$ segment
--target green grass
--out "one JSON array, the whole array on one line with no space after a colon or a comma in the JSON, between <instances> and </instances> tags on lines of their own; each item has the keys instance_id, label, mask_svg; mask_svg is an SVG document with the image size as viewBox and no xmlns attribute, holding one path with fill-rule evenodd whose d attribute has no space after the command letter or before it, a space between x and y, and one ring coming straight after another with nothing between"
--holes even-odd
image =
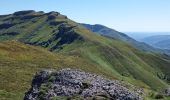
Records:
<instances>
[{"instance_id":1,"label":"green grass","mask_svg":"<svg viewBox=\"0 0 170 100\"><path fill-rule=\"evenodd\" d=\"M0 45L0 94L0 98L9 99L9 100L13 99L13 96L19 99L20 100L23 98L24 94L30 87L32 78L36 72L37 72L43 69L54 69L58 70L64 68L73 68L85 70L85 71L95 73L102 75L104 75L113 79L113 75L110 74L107 70L100 68L94 64L80 58L76 56L66 56L59 54L54 54L43 48L39 47L35 47L16 42L17 41L10 41L8 42L1 42Z\"/></svg>"}]
</instances>

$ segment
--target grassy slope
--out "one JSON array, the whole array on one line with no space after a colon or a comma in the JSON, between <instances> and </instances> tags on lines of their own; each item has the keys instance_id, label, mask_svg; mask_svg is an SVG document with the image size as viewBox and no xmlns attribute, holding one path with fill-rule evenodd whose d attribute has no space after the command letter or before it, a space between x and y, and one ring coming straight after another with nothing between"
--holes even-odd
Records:
<instances>
[{"instance_id":1,"label":"grassy slope","mask_svg":"<svg viewBox=\"0 0 170 100\"><path fill-rule=\"evenodd\" d=\"M98 24L94 25L86 24L80 24L82 25L93 32L97 33L110 38L118 39L125 42L130 44L134 47L143 51L154 52L162 52L163 54L163 51L159 49L156 49L144 43L139 42L135 40L123 33L117 31L113 29L111 29L105 26Z\"/></svg>"},{"instance_id":2,"label":"grassy slope","mask_svg":"<svg viewBox=\"0 0 170 100\"><path fill-rule=\"evenodd\" d=\"M161 80L157 77L157 73L161 73L166 74L170 77L169 69L170 63L170 59L165 59L159 55L142 52L121 41L110 39L103 37L91 32L80 26L74 22L68 19L60 17L54 20L58 23L63 23L67 26L77 26L68 31L75 30L73 31L84 39L79 39L75 38L75 41L68 44L67 43L60 45L63 49L56 49L52 52L56 52L57 57L47 51L39 54L38 52L43 51L40 49L38 49L37 53L32 53L27 55L26 58L30 56L35 55L36 59L31 58L26 61L26 63L17 56L15 61L16 62L12 63L11 57L5 58L7 59L1 58L1 62L11 62L1 66L9 66L9 68L1 68L3 69L1 73L12 73L9 71L24 72L30 68L31 72L23 73L24 77L25 75L29 78L24 78L23 82L27 82L24 89L28 86L28 79L30 83L30 76L26 75L37 71L38 69L47 67L48 66L55 68L66 66L74 66L81 69L89 71L93 71L97 73L103 74L109 77L113 77L118 79L127 81L138 86L160 91L168 85L165 81ZM44 47L50 50L50 48L54 47L62 38L56 39L52 38L57 35L58 29L62 24L53 25L49 25L49 21L46 21L48 16L44 15L42 16L33 18L29 20L25 20L24 19L24 23L17 24L7 29L0 30L0 34L6 32L18 32L21 34L12 36L10 35L1 35L0 38L1 41L8 40L16 40L27 43L35 45L39 45ZM9 88L8 86L14 87L11 82L7 87L3 87L6 92ZM18 19L14 19L11 23L18 22L22 22L23 20ZM47 40L52 40L47 47L41 43L46 43L50 41ZM16 77L14 81L16 82L21 79L22 81L22 77ZM52 58L48 60L47 59L46 55L48 55L51 54ZM7 70L13 67L12 66L19 67L18 70L16 68L12 70ZM22 54L20 55L24 55L27 53L21 51L17 52ZM2 20L9 18L9 16L0 18ZM11 48L9 44L7 51ZM67 34L65 37L70 38ZM59 63L55 60L58 59L60 63ZM18 76L22 74L19 72ZM32 63L27 63L29 61ZM21 60L19 63L18 60ZM9 77L7 74L6 77ZM5 79L11 79L7 78Z\"/></svg>"},{"instance_id":3,"label":"grassy slope","mask_svg":"<svg viewBox=\"0 0 170 100\"><path fill-rule=\"evenodd\" d=\"M30 85L33 75L38 71L42 69L48 69L52 68L53 69L70 68L74 68L81 69L86 71L104 75L110 78L114 78L114 76L109 72L97 66L93 63L91 63L76 56L65 56L58 54L54 54L50 52L45 49L39 47L35 47L16 42L17 41L12 41L7 42L1 42L0 45L0 94L0 98L3 99L9 99L14 100L14 96L15 100L22 99L25 91L30 87Z\"/></svg>"},{"instance_id":4,"label":"grassy slope","mask_svg":"<svg viewBox=\"0 0 170 100\"><path fill-rule=\"evenodd\" d=\"M89 57L89 59L93 60L97 62L96 58L101 59L103 60L102 64L109 65L107 66L111 65L110 67L120 74L121 75L135 78L136 79L141 80L148 85L153 89L158 89L164 88L165 85L166 87L166 83L156 77L155 74L161 72L158 69L164 68L167 70L169 69L168 65L170 64L169 60L167 61L163 60L163 58L159 57L155 57L155 54L147 54L136 49L135 49L128 45L120 41L115 40L111 40L104 37L98 36L97 35L93 37L90 34L87 30L84 30L86 34L82 34L90 40L87 41L94 41L96 42L90 45L84 46L83 45L82 53L84 49L84 51L83 55L88 55L87 51L92 54L86 57ZM144 55L146 55L145 58L148 58L145 61L143 56ZM81 34L83 30L83 29L79 30ZM89 49L90 46L91 48L92 46L93 50ZM137 55L138 53L143 54L143 55ZM90 56L96 56L93 58ZM152 67L150 66L152 63ZM155 67L153 66L154 64L155 66ZM154 69L157 68L156 70Z\"/></svg>"}]
</instances>

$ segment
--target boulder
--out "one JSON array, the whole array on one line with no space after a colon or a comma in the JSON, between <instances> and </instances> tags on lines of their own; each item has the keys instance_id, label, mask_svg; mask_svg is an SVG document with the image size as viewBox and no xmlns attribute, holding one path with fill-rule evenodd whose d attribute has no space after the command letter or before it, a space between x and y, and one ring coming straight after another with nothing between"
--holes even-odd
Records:
<instances>
[{"instance_id":1,"label":"boulder","mask_svg":"<svg viewBox=\"0 0 170 100\"><path fill-rule=\"evenodd\" d=\"M170 96L170 88L167 88L165 91L165 95Z\"/></svg>"},{"instance_id":2,"label":"boulder","mask_svg":"<svg viewBox=\"0 0 170 100\"><path fill-rule=\"evenodd\" d=\"M91 99L90 100L94 99L95 100L100 98L104 99L117 100L142 100L142 98L137 92L130 90L127 88L120 82L116 80L110 80L98 75L94 74L87 73L80 70L70 69L62 69L64 70L56 71L46 70L36 74L33 80L31 89L25 94L25 96L24 100L35 100L39 99L46 100L51 100L58 97L63 97L74 98L78 96L80 98L87 100Z\"/></svg>"}]
</instances>

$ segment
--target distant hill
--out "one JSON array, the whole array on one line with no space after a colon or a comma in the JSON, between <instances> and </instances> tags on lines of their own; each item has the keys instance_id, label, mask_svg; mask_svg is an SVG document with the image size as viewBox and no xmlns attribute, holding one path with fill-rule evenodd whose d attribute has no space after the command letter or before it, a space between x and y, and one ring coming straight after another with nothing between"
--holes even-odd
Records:
<instances>
[{"instance_id":1,"label":"distant hill","mask_svg":"<svg viewBox=\"0 0 170 100\"><path fill-rule=\"evenodd\" d=\"M84 71L96 73L100 75L103 75L109 79L120 80L126 83L130 83L138 87L142 87L146 91L146 95L150 97L150 93L153 93L162 91L169 86L170 80L170 57L166 55L162 54L153 52L147 52L149 47L144 47L140 45L135 47L133 46L136 42L132 45L131 45L125 41L132 42L136 41L121 33L114 36L120 36L118 39L116 38L100 35L89 30L83 26L78 23L73 21L66 16L61 14L57 12L51 12L47 13L28 10L30 11L19 11L12 14L0 16L0 63L0 98L14 100L14 96L17 99L23 97L24 93L28 89L31 84L31 79L34 73L39 70L53 68L57 70L63 68L69 68L69 67L83 70ZM142 47L140 50L136 49Z\"/></svg>"},{"instance_id":2,"label":"distant hill","mask_svg":"<svg viewBox=\"0 0 170 100\"><path fill-rule=\"evenodd\" d=\"M142 41L153 46L154 47L162 49L166 49L170 50L170 35L155 35L157 36L153 36L147 37L141 40Z\"/></svg>"},{"instance_id":3,"label":"distant hill","mask_svg":"<svg viewBox=\"0 0 170 100\"><path fill-rule=\"evenodd\" d=\"M101 35L115 39L123 41L130 44L136 48L142 50L142 51L153 52L160 52L164 53L162 52L166 53L162 50L160 49L157 49L145 43L137 41L136 40L121 32L119 32L115 30L99 24L92 25L88 24L82 24L83 26L92 31Z\"/></svg>"},{"instance_id":4,"label":"distant hill","mask_svg":"<svg viewBox=\"0 0 170 100\"><path fill-rule=\"evenodd\" d=\"M125 41L134 40L125 34L120 32L119 32L115 30L99 24L92 25L88 24L81 24L84 26L88 29L92 31L93 32L95 32L102 35L114 38L115 39L119 39Z\"/></svg>"}]
</instances>

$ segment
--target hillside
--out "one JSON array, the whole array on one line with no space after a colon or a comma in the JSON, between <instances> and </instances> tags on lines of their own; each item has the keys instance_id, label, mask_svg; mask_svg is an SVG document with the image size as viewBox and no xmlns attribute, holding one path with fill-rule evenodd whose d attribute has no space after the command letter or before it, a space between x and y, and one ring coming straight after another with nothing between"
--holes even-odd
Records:
<instances>
[{"instance_id":1,"label":"hillside","mask_svg":"<svg viewBox=\"0 0 170 100\"><path fill-rule=\"evenodd\" d=\"M161 50L161 48L157 49L159 48L155 48L151 46L146 43L137 41L136 40L121 32L119 32L115 30L99 24L92 25L88 24L82 24L82 25L93 32L94 32L101 35L112 38L120 40L130 44L131 45L137 49L141 50L147 52L145 51L150 52L154 52L165 53L169 54L169 52L167 51Z\"/></svg>"},{"instance_id":2,"label":"hillside","mask_svg":"<svg viewBox=\"0 0 170 100\"><path fill-rule=\"evenodd\" d=\"M30 45L25 45L25 44L14 41L8 41L4 42L1 42L0 45L0 92L0 96L1 100L22 100L24 96L24 94L28 89L30 86L33 75L37 72L43 69L54 69L58 70L64 68L72 68L81 69L85 71L96 73L107 76L107 77L114 78L110 71L109 72L103 69L98 67L94 64L80 58L76 56L66 56L52 53L43 48L39 47L35 47Z\"/></svg>"},{"instance_id":3,"label":"hillside","mask_svg":"<svg viewBox=\"0 0 170 100\"><path fill-rule=\"evenodd\" d=\"M1 45L0 50L2 50L0 58L2 70L1 69L0 77L4 77L5 81L1 83L2 89L1 96L5 98L12 92L10 99L13 95L13 92L17 97L23 95L22 93L28 88L28 84L31 80L31 78L36 71L43 68L57 68L69 67L78 68L83 70L92 72L104 75L108 77L108 78L121 80L143 88L147 90L151 90L161 92L169 86L170 76L170 57L157 53L145 52L137 49L130 45L124 41L116 39L110 38L105 37L92 32L88 30L81 25L69 19L65 16L57 12L52 12L48 13L31 11L20 11L12 14L0 16L0 37ZM15 89L18 85L23 87ZM2 52L5 52L9 55L7 56ZM14 42L8 42L10 41L16 41ZM14 52L10 51L14 49ZM15 83L9 82L11 81ZM26 49L19 49L24 48ZM19 76L22 75L23 77Z\"/></svg>"},{"instance_id":4,"label":"hillside","mask_svg":"<svg viewBox=\"0 0 170 100\"><path fill-rule=\"evenodd\" d=\"M142 41L153 46L154 47L162 49L169 49L170 51L170 35L155 35L157 36L153 36L147 37L141 40Z\"/></svg>"}]
</instances>

